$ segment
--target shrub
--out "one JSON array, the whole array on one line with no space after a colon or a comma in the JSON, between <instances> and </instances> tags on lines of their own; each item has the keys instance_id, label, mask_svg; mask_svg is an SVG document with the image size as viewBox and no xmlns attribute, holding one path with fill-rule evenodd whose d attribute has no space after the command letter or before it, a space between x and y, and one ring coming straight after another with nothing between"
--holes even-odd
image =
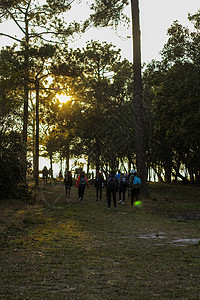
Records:
<instances>
[{"instance_id":1,"label":"shrub","mask_svg":"<svg viewBox=\"0 0 200 300\"><path fill-rule=\"evenodd\" d=\"M23 160L24 151L25 151L23 143L21 142L19 133L13 131L8 133L0 133L0 171L1 169L0 176L0 197L13 197L17 196L19 188L18 186L25 181L24 175L26 171L26 166Z\"/></svg>"}]
</instances>

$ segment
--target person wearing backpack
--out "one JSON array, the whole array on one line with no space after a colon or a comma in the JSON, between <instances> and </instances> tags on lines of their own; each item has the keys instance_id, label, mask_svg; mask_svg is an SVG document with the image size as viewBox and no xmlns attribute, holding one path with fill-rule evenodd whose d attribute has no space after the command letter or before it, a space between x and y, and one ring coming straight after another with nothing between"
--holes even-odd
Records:
<instances>
[{"instance_id":1,"label":"person wearing backpack","mask_svg":"<svg viewBox=\"0 0 200 300\"><path fill-rule=\"evenodd\" d=\"M141 180L138 176L136 171L134 169L132 172L131 170L131 175L129 179L129 188L131 192L131 205L132 207L134 202L139 200L140 189L141 185Z\"/></svg>"},{"instance_id":2,"label":"person wearing backpack","mask_svg":"<svg viewBox=\"0 0 200 300\"><path fill-rule=\"evenodd\" d=\"M123 173L121 173L119 180L119 199L118 203L121 203L121 201L123 205L125 202L125 195L127 187L127 176Z\"/></svg>"},{"instance_id":3,"label":"person wearing backpack","mask_svg":"<svg viewBox=\"0 0 200 300\"><path fill-rule=\"evenodd\" d=\"M107 195L108 205L108 209L110 209L111 203L111 198L113 198L114 207L116 208L116 193L118 189L118 180L116 176L114 171L111 171L107 179Z\"/></svg>"},{"instance_id":4,"label":"person wearing backpack","mask_svg":"<svg viewBox=\"0 0 200 300\"><path fill-rule=\"evenodd\" d=\"M71 191L72 183L72 175L70 170L69 172L66 168L65 173L64 181L65 185L65 189L66 197L69 199Z\"/></svg>"},{"instance_id":5,"label":"person wearing backpack","mask_svg":"<svg viewBox=\"0 0 200 300\"><path fill-rule=\"evenodd\" d=\"M102 190L104 183L104 178L101 172L100 171L97 175L97 177L95 181L96 195L96 201L98 201L98 194L100 197L100 202L102 198Z\"/></svg>"},{"instance_id":6,"label":"person wearing backpack","mask_svg":"<svg viewBox=\"0 0 200 300\"><path fill-rule=\"evenodd\" d=\"M86 177L84 172L81 172L81 173L78 177L76 184L76 188L78 188L78 194L80 203L81 202L83 201L83 197L86 185L87 185L88 189L89 187L89 183Z\"/></svg>"}]
</instances>

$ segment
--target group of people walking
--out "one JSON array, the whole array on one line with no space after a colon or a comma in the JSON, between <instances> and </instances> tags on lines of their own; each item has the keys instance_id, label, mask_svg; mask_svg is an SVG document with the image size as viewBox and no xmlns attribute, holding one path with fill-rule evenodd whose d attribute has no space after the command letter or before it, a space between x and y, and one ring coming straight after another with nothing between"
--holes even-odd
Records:
<instances>
[{"instance_id":1,"label":"group of people walking","mask_svg":"<svg viewBox=\"0 0 200 300\"><path fill-rule=\"evenodd\" d=\"M102 200L102 190L105 185L106 189L106 198L108 205L108 209L110 209L112 200L115 208L117 205L117 193L118 195L118 203L125 204L126 191L128 190L128 197L131 198L131 206L133 206L134 202L138 201L139 197L141 184L141 180L137 174L138 173L134 170L127 174L125 174L119 170L117 174L112 170L105 181L103 174L99 171L95 180L96 196L96 200ZM79 201L82 202L86 186L89 188L89 183L86 176L84 172L80 172L82 173L79 175L75 185L78 190ZM72 185L73 183L72 176L71 172L66 170L64 178L66 196L69 200Z\"/></svg>"},{"instance_id":2,"label":"group of people walking","mask_svg":"<svg viewBox=\"0 0 200 300\"><path fill-rule=\"evenodd\" d=\"M125 174L118 171L118 173L116 176L114 171L111 171L107 180L107 192L108 208L109 210L111 206L111 202L112 198L113 200L114 207L116 207L117 201L117 193L118 191L119 198L118 203L122 203L123 205L125 202L125 197L127 188L128 190L128 195L131 199L131 206L133 206L133 203L139 200L140 189L141 185L141 180L138 176L136 171L132 170L129 174Z\"/></svg>"}]
</instances>

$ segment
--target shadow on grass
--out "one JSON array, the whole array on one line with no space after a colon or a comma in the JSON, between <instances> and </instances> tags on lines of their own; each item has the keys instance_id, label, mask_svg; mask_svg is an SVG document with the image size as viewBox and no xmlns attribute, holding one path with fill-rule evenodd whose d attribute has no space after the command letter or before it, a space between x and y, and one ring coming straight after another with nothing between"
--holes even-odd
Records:
<instances>
[{"instance_id":1,"label":"shadow on grass","mask_svg":"<svg viewBox=\"0 0 200 300\"><path fill-rule=\"evenodd\" d=\"M53 186L48 185L41 192L44 198L38 197L37 203L33 206L18 202L12 203L5 202L1 204L1 219L0 223L1 235L1 249L0 264L1 270L0 293L1 299L155 299L198 299L200 277L199 240L200 236L199 221L194 219L179 221L176 216L198 211L197 200L200 194L200 190L187 187L181 189L169 186L150 186L151 199L143 202L141 208L130 207L130 200L126 199L125 205L118 205L117 209L107 210L107 204L105 200L105 189L102 202L95 200L95 191L93 187L86 191L83 203L78 203L77 190L73 187L69 203L67 203L63 185L59 183ZM186 244L186 239L194 242Z\"/></svg>"}]
</instances>

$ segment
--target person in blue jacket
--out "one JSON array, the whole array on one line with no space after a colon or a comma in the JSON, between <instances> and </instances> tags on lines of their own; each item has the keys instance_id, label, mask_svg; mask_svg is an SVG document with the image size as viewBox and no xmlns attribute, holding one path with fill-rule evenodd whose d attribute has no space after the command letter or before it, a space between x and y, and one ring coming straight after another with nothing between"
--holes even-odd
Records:
<instances>
[{"instance_id":1,"label":"person in blue jacket","mask_svg":"<svg viewBox=\"0 0 200 300\"><path fill-rule=\"evenodd\" d=\"M140 191L141 185L141 180L138 176L136 171L134 169L132 172L131 170L131 175L129 179L129 188L131 192L131 206L133 206L133 203L139 200Z\"/></svg>"}]
</instances>

